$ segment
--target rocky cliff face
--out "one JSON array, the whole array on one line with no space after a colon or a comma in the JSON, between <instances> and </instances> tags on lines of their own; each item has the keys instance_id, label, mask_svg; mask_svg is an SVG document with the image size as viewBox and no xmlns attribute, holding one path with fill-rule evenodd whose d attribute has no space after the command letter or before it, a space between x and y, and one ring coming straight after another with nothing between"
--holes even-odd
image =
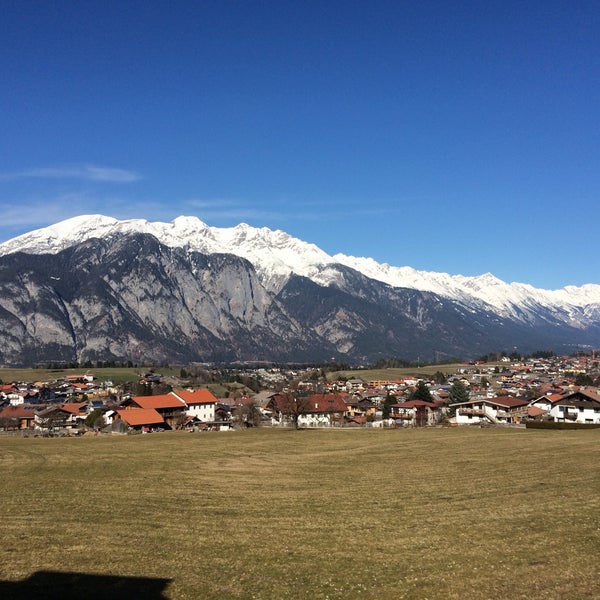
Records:
<instances>
[{"instance_id":1,"label":"rocky cliff face","mask_svg":"<svg viewBox=\"0 0 600 600\"><path fill-rule=\"evenodd\" d=\"M92 239L53 255L13 254L0 258L0 361L5 364L23 364L69 360L147 360L156 362L227 361L238 359L255 360L292 360L295 355L307 358L318 343L316 336L288 317L279 302L263 288L251 264L244 259L228 254L205 255L164 246L150 235L131 234L107 241Z\"/></svg>"},{"instance_id":2,"label":"rocky cliff face","mask_svg":"<svg viewBox=\"0 0 600 600\"><path fill-rule=\"evenodd\" d=\"M150 234L128 232L103 238L89 238L52 254L14 252L0 257L0 364L26 365L64 361L110 360L180 364L195 362L262 361L318 361L334 359L360 364L384 357L430 360L454 356L473 357L495 350L571 349L579 344L599 345L600 328L596 325L567 324L552 314L536 314L537 322L501 317L484 306L475 308L434 293L396 287L374 280L347 266L332 263L323 267L328 284L323 286L314 279L292 274L275 288L262 282L251 262L234 254L207 253L163 244Z\"/></svg>"}]
</instances>

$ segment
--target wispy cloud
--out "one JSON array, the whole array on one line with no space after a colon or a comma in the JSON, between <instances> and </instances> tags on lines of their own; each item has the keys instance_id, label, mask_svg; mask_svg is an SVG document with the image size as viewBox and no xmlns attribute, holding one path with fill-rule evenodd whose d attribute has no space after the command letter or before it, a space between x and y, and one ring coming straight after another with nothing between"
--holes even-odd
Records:
<instances>
[{"instance_id":1,"label":"wispy cloud","mask_svg":"<svg viewBox=\"0 0 600 600\"><path fill-rule=\"evenodd\" d=\"M318 200L312 200L284 199L261 204L248 200L215 198L201 199L189 199L180 205L189 214L194 214L206 222L215 225L237 224L243 221L259 226L277 224L281 226L295 222L317 222L326 219L342 220L386 215L398 212L400 207L391 209L381 203L373 202L369 205L352 206L348 205L341 212L339 206Z\"/></svg>"},{"instance_id":2,"label":"wispy cloud","mask_svg":"<svg viewBox=\"0 0 600 600\"><path fill-rule=\"evenodd\" d=\"M41 200L30 199L16 203L1 202L0 207L2 211L2 229L7 230L28 229L46 226L82 213L96 211L82 210L89 200L86 195L78 193L70 193L51 198L45 198Z\"/></svg>"},{"instance_id":3,"label":"wispy cloud","mask_svg":"<svg viewBox=\"0 0 600 600\"><path fill-rule=\"evenodd\" d=\"M34 168L8 173L0 173L0 180L11 180L27 178L64 179L77 179L87 181L115 183L127 183L137 181L141 179L140 175L133 171L119 168L107 167L85 164L87 165L65 165L57 167L42 167Z\"/></svg>"},{"instance_id":4,"label":"wispy cloud","mask_svg":"<svg viewBox=\"0 0 600 600\"><path fill-rule=\"evenodd\" d=\"M255 223L260 222L267 222L280 220L285 217L284 211L275 210L270 207L262 207L243 201L236 199L228 199L215 198L211 199L195 199L187 200L179 206L190 213L211 224L237 224L241 221L251 222Z\"/></svg>"}]
</instances>

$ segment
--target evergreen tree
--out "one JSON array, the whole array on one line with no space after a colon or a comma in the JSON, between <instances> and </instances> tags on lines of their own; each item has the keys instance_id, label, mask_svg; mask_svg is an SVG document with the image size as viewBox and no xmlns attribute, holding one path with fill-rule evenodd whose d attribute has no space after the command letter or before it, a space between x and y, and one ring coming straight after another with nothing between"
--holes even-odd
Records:
<instances>
[{"instance_id":1,"label":"evergreen tree","mask_svg":"<svg viewBox=\"0 0 600 600\"><path fill-rule=\"evenodd\" d=\"M594 385L594 382L591 376L587 374L583 373L578 373L575 379L575 385L578 386L590 386Z\"/></svg>"},{"instance_id":2,"label":"evergreen tree","mask_svg":"<svg viewBox=\"0 0 600 600\"><path fill-rule=\"evenodd\" d=\"M445 375L442 371L438 371L433 375L433 379L436 384L445 384L447 380Z\"/></svg>"},{"instance_id":3,"label":"evergreen tree","mask_svg":"<svg viewBox=\"0 0 600 600\"><path fill-rule=\"evenodd\" d=\"M419 381L415 389L411 395L410 399L415 400L420 400L428 402L434 402L432 397L428 385L423 381Z\"/></svg>"},{"instance_id":4,"label":"evergreen tree","mask_svg":"<svg viewBox=\"0 0 600 600\"><path fill-rule=\"evenodd\" d=\"M455 404L469 401L470 398L468 390L462 382L456 379L453 383L449 393L449 404Z\"/></svg>"},{"instance_id":5,"label":"evergreen tree","mask_svg":"<svg viewBox=\"0 0 600 600\"><path fill-rule=\"evenodd\" d=\"M396 397L391 394L388 394L385 399L382 408L382 418L387 420L390 416L391 406L397 403Z\"/></svg>"}]
</instances>

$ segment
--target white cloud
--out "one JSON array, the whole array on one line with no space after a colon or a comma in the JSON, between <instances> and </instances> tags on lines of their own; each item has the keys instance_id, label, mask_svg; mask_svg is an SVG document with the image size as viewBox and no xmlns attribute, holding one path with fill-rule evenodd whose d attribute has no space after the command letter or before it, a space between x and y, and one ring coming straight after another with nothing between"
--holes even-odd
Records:
<instances>
[{"instance_id":1,"label":"white cloud","mask_svg":"<svg viewBox=\"0 0 600 600\"><path fill-rule=\"evenodd\" d=\"M66 165L58 167L43 167L28 169L16 172L0 174L0 180L10 180L28 178L65 179L76 179L88 181L116 183L127 183L140 180L141 176L137 173L131 170L93 165Z\"/></svg>"}]
</instances>

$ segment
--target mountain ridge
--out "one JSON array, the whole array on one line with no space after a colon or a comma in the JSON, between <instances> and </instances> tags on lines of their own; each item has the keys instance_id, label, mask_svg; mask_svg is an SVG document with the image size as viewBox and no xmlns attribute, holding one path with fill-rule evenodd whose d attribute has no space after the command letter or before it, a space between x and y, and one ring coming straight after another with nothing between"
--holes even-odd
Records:
<instances>
[{"instance_id":1,"label":"mountain ridge","mask_svg":"<svg viewBox=\"0 0 600 600\"><path fill-rule=\"evenodd\" d=\"M542 302L564 306L585 306L591 303L600 303L600 285L591 283L580 286L567 286L554 290L548 290L517 282L506 283L489 272L478 276L453 275L441 272L420 271L408 266L399 267L377 262L373 258L348 256L340 253L329 255L313 244L293 237L283 231L252 227L244 223L228 228L211 227L196 217L181 216L168 223L134 219L121 220L97 214L74 217L11 239L0 245L0 257L14 252L54 253L93 237L102 237L117 233L149 233L169 247L179 247L209 254L219 252L235 254L250 261L264 281L274 289L292 272L308 277L325 286L332 282L321 276L324 266L339 263L359 271L364 275L393 286L429 291L453 299L469 297L478 299L499 309L532 297Z\"/></svg>"},{"instance_id":2,"label":"mountain ridge","mask_svg":"<svg viewBox=\"0 0 600 600\"><path fill-rule=\"evenodd\" d=\"M211 228L195 217L180 217L169 224L137 219L122 221L96 214L74 218L9 240L0 246L0 364L29 364L45 361L125 360L175 363L248 361L311 362L333 359L362 365L384 358L422 359L442 357L475 358L488 352L518 348L523 352L545 349L567 352L584 347L600 347L600 303L596 298L600 286L566 287L558 295L523 284L506 284L489 273L474 278L423 272L340 255L330 256L315 246L278 230L258 229L243 224L227 229ZM409 284L395 285L403 275Z\"/></svg>"}]
</instances>

